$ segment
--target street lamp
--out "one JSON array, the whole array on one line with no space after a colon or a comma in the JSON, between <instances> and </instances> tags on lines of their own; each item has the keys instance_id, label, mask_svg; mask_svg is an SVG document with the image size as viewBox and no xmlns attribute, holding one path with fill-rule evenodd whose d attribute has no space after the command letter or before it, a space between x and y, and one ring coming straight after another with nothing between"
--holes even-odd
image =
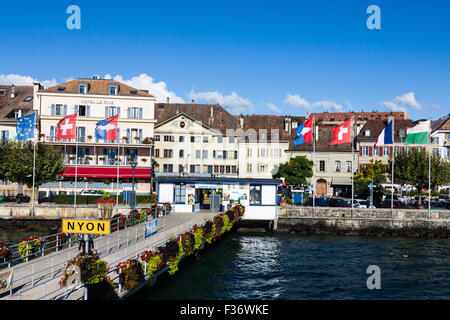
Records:
<instances>
[{"instance_id":1,"label":"street lamp","mask_svg":"<svg viewBox=\"0 0 450 320\"><path fill-rule=\"evenodd\" d=\"M136 197L134 187L134 171L137 165L137 162L135 158L131 158L133 159L129 160L129 165L131 166L132 170L132 190L130 198L130 202L133 216L134 216L134 211L135 207Z\"/></svg>"}]
</instances>

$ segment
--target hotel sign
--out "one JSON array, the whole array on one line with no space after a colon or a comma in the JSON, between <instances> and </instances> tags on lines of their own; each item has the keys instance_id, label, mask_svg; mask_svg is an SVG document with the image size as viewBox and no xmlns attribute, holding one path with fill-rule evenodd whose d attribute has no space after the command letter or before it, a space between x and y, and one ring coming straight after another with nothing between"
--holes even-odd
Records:
<instances>
[{"instance_id":1,"label":"hotel sign","mask_svg":"<svg viewBox=\"0 0 450 320\"><path fill-rule=\"evenodd\" d=\"M110 234L110 220L99 220L77 219L62 219L62 232L67 233L95 234Z\"/></svg>"}]
</instances>

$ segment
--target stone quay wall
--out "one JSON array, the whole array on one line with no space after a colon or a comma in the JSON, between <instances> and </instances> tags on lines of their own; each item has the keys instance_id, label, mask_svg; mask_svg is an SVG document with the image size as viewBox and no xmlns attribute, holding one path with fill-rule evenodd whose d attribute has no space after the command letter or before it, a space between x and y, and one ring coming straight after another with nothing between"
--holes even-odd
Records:
<instances>
[{"instance_id":1,"label":"stone quay wall","mask_svg":"<svg viewBox=\"0 0 450 320\"><path fill-rule=\"evenodd\" d=\"M341 234L360 235L383 236L402 236L433 237L450 238L450 210L444 210L440 211L434 210L430 210L431 216L429 220L427 210L395 209L391 211L390 209L371 209L331 208L318 208L289 206L291 207L279 207L278 216L278 220L275 222L274 231L307 234L317 233L326 234Z\"/></svg>"}]
</instances>

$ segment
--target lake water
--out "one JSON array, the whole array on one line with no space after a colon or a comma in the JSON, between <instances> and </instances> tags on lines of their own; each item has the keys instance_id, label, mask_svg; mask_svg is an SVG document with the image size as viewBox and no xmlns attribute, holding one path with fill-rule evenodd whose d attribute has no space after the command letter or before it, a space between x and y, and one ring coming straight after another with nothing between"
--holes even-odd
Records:
<instances>
[{"instance_id":1,"label":"lake water","mask_svg":"<svg viewBox=\"0 0 450 320\"><path fill-rule=\"evenodd\" d=\"M241 233L230 233L221 239L212 247L203 252L200 260L181 261L179 272L172 276L168 275L160 278L154 287L146 287L131 299L179 299L183 300L222 299L287 299L291 300L304 299L450 299L450 239L409 238L392 237L388 238L352 236L272 234ZM378 265L381 272L381 290L368 290L366 283L369 276L366 272L369 265Z\"/></svg>"}]
</instances>

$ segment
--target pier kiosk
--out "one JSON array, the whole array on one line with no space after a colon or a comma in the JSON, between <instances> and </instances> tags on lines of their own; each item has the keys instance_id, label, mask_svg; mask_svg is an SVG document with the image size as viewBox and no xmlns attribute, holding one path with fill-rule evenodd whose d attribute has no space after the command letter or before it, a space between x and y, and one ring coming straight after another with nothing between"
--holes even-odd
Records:
<instances>
[{"instance_id":1,"label":"pier kiosk","mask_svg":"<svg viewBox=\"0 0 450 320\"><path fill-rule=\"evenodd\" d=\"M194 213L203 210L211 210L211 205L214 204L213 211L220 211L224 212L232 207L234 203L239 203L245 207L245 212L242 219L257 220L273 220L277 218L277 203L276 198L277 192L277 188L282 182L275 179L227 178L213 177L177 176L161 176L154 179L158 196L158 204L170 202L173 208L174 212L190 212Z\"/></svg>"}]
</instances>

